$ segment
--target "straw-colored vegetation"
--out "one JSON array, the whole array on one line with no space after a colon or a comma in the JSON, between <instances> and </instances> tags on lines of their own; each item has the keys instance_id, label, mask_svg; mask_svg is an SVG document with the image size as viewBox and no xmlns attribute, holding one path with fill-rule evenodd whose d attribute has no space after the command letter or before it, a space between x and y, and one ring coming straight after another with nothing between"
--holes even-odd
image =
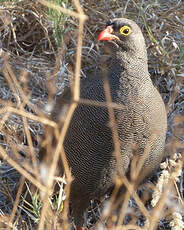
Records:
<instances>
[{"instance_id":1,"label":"straw-colored vegetation","mask_svg":"<svg viewBox=\"0 0 184 230\"><path fill-rule=\"evenodd\" d=\"M146 39L149 62L149 69L153 82L158 88L165 102L168 114L168 131L165 151L167 158L158 171L140 187L138 191L134 191L133 187L127 180L123 180L128 190L123 203L118 211L109 214L111 203L107 201L103 205L96 201L91 201L91 207L87 214L87 226L96 229L184 229L183 217L184 209L184 174L182 170L184 159L184 47L184 3L180 0L159 0L155 1L113 0L60 1L56 0L51 1L41 0L34 1L26 0L17 1L0 0L0 118L0 229L69 229L73 222L67 217L69 188L72 179L68 169L65 178L53 176L57 164L53 162L51 173L48 178L47 188L40 182L37 155L45 126L53 128L58 134L59 141L53 159L57 162L62 149L62 143L73 112L78 104L74 103L68 109L62 131L58 131L58 124L49 119L49 114L53 107L55 96L61 94L65 86L72 82L75 102L80 101L79 88L80 77L87 77L87 73L91 72L100 67L98 63L101 56L99 45L96 40L98 33L104 26L107 19L114 17L125 17L135 20L141 28ZM46 194L43 202L39 198L39 192ZM37 187L37 191L32 190L31 182ZM53 194L53 184L58 188ZM117 178L117 187L122 181ZM29 202L25 196L30 196Z\"/></svg>"}]
</instances>

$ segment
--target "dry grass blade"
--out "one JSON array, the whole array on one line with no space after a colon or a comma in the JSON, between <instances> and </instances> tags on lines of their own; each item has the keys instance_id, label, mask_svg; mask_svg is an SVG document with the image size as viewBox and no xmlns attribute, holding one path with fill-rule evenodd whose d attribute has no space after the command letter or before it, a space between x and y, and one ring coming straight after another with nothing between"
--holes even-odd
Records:
<instances>
[{"instance_id":1,"label":"dry grass blade","mask_svg":"<svg viewBox=\"0 0 184 230\"><path fill-rule=\"evenodd\" d=\"M17 209L19 202L23 187L25 182L25 178L22 176L19 187L17 192L16 197L13 208L10 218L9 223L12 223L13 226L13 221L15 217L15 215L17 211ZM9 230L9 227L11 226L7 226L7 230Z\"/></svg>"},{"instance_id":2,"label":"dry grass blade","mask_svg":"<svg viewBox=\"0 0 184 230\"><path fill-rule=\"evenodd\" d=\"M52 164L49 170L48 181L48 185L47 183L48 188L51 188L53 183L52 179L55 173L60 152L64 156L64 151L62 152L62 147L65 135L67 130L74 111L77 105L78 104L74 103L69 107L68 113L60 135L58 139L58 143L56 149L52 163ZM75 73L74 90L74 100L79 100L80 94L80 75L81 63L82 37L84 25L84 21L86 20L85 14L79 14L79 22L78 41L76 59L76 69ZM44 198L44 204L42 210L41 217L39 225L39 230L43 229L44 225L44 217L46 213L49 204L48 203L48 199L50 195L51 194L47 193ZM66 168L67 167L68 169L68 166L66 166L66 157L62 156L62 159ZM56 7L56 9L62 11L63 13L63 9L59 7ZM66 174L69 179L69 174L67 169ZM76 7L79 5L77 1L75 1L76 3ZM79 7L79 12L81 13L81 9ZM65 227L69 226L66 223ZM71 11L69 14L72 15ZM65 215L65 220L66 218L66 213Z\"/></svg>"},{"instance_id":3,"label":"dry grass blade","mask_svg":"<svg viewBox=\"0 0 184 230\"><path fill-rule=\"evenodd\" d=\"M69 15L80 19L80 18L85 19L86 19L86 16L84 15L81 16L81 15L75 12L68 9L65 9L61 7L58 5L56 5L47 1L43 0L38 0L38 2L39 2L43 5L47 6L47 7L55 9ZM79 10L80 12L80 9Z\"/></svg>"},{"instance_id":4,"label":"dry grass blade","mask_svg":"<svg viewBox=\"0 0 184 230\"><path fill-rule=\"evenodd\" d=\"M104 87L105 95L107 102L107 107L109 115L109 119L111 130L112 128L113 141L115 146L114 153L116 157L118 164L118 171L121 178L124 175L121 163L120 145L118 132L116 124L115 115L114 117L114 112L113 108L108 105L113 102L112 101L110 92L110 88L107 76L107 71L106 73L107 67L108 66L104 66L103 72L104 82Z\"/></svg>"},{"instance_id":5,"label":"dry grass blade","mask_svg":"<svg viewBox=\"0 0 184 230\"><path fill-rule=\"evenodd\" d=\"M31 120L35 120L36 121L50 126L55 128L56 126L57 128L57 124L54 122L46 118L41 117L25 112L26 111L19 110L15 108L7 106L8 107L5 107L1 109L0 110L0 114L3 113L13 113L23 116L21 117L25 117Z\"/></svg>"}]
</instances>

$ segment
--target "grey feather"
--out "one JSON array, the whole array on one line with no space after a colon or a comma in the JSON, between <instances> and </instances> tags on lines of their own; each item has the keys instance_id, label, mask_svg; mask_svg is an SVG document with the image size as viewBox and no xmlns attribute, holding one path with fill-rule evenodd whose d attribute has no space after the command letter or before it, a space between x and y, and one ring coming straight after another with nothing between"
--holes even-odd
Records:
<instances>
[{"instance_id":1,"label":"grey feather","mask_svg":"<svg viewBox=\"0 0 184 230\"><path fill-rule=\"evenodd\" d=\"M158 91L153 85L148 72L147 55L145 43L141 30L133 21L122 18L110 20L114 28L114 33L121 39L105 42L111 53L111 58L108 64L107 76L110 86L112 101L120 105L123 105L123 109L114 109L115 116L121 150L121 158L122 168L125 175L127 175L134 152L131 145L136 144L137 148L136 153L141 160L147 143L151 140L150 145L150 150L142 168L138 181L140 182L156 168L162 160L166 134L167 122L165 107L162 99ZM77 226L83 226L83 214L88 206L91 199L103 197L114 184L114 176L118 174L116 158L114 152L114 145L112 137L112 131L109 125L109 115L106 107L79 104L73 115L64 143L64 147L68 162L74 178L71 188L70 198L74 219ZM100 102L106 102L104 90L102 73L99 73L94 76L89 76L85 79L81 80L81 98L88 99ZM60 115L59 111L62 106L63 101L63 97L59 97L57 101L52 117L57 121ZM132 33L128 36L124 37L119 34L119 28L124 25L128 25L132 29Z\"/></svg>"}]
</instances>

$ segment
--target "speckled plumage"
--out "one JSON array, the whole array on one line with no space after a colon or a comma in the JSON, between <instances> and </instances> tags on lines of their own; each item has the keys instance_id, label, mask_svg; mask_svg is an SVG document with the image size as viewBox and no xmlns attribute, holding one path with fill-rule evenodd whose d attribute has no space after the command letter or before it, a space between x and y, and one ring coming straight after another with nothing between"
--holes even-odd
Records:
<instances>
[{"instance_id":1,"label":"speckled plumage","mask_svg":"<svg viewBox=\"0 0 184 230\"><path fill-rule=\"evenodd\" d=\"M165 107L161 97L157 90L152 83L148 72L147 55L144 39L140 29L133 21L123 18L112 20L107 24L112 26L114 34L121 39L103 42L109 47L111 54L111 59L108 65L107 75L111 91L112 102L124 105L124 109L114 109L114 111L121 149L121 161L124 174L128 172L131 160L133 156L132 144L136 144L137 148L136 154L141 157L148 141L153 135L155 135L151 142L151 149L142 169L140 180L141 181L157 167L162 159L165 140L167 121ZM72 184L71 189L70 200L72 207L74 219L77 226L83 226L83 213L89 205L90 199L96 198L100 198L106 194L108 190L112 188L114 183L113 179L117 172L117 165L114 150L114 146L112 138L112 132L109 126L109 117L107 108L95 106L79 104L73 115L64 143L65 152L74 177L75 178ZM81 81L81 98L89 99L96 101L105 102L103 82L101 72L93 77L89 76ZM126 24L132 29L132 33L127 36L122 36L119 32L119 28ZM58 98L55 110L59 111L59 107L61 106L62 98ZM59 119L59 113L52 112L55 120Z\"/></svg>"}]
</instances>

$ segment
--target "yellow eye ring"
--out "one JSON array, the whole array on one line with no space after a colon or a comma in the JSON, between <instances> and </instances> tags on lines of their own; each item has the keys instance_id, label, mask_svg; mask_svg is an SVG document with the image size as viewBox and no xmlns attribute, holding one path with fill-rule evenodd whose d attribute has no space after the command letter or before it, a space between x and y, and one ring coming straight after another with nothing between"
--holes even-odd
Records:
<instances>
[{"instance_id":1,"label":"yellow eye ring","mask_svg":"<svg viewBox=\"0 0 184 230\"><path fill-rule=\"evenodd\" d=\"M125 35L123 36L128 36L131 32L132 31L130 27L125 25L126 26L121 27L120 30L120 34Z\"/></svg>"}]
</instances>

